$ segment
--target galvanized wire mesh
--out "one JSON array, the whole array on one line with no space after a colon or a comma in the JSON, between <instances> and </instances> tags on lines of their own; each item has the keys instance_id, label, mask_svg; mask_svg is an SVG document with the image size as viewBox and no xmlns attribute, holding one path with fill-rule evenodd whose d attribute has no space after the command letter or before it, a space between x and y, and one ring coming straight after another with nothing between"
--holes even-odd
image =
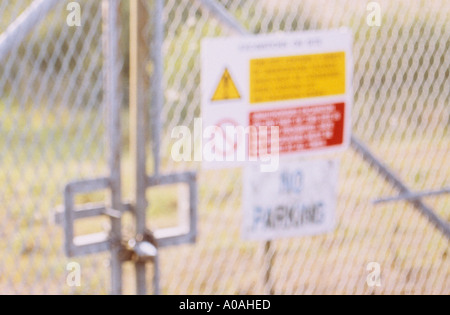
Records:
<instances>
[{"instance_id":1,"label":"galvanized wire mesh","mask_svg":"<svg viewBox=\"0 0 450 315\"><path fill-rule=\"evenodd\" d=\"M106 166L102 84L103 84L101 31L102 13L98 1L81 1L83 12L82 27L70 27L66 24L67 2L61 1L41 24L35 26L23 42L17 43L0 63L0 183L1 216L0 265L0 293L95 293L108 292L108 274L104 272L105 257L92 257L74 260L81 264L88 280L83 289L66 286L66 264L70 261L63 253L63 230L53 222L53 210L62 203L62 192L65 184L70 180L104 175L107 170ZM0 8L1 34L30 5L32 1L2 1ZM93 229L102 230L101 221L79 227L87 232ZM101 195L92 195L79 202L103 200Z\"/></svg>"},{"instance_id":2,"label":"galvanized wire mesh","mask_svg":"<svg viewBox=\"0 0 450 315\"><path fill-rule=\"evenodd\" d=\"M391 196L399 193L354 152L350 150L342 156L339 185L338 224L335 232L330 235L275 241L266 256L263 243L242 242L240 236L241 214L241 171L201 171L200 220L200 236L197 245L164 251L162 255L162 277L164 293L266 293L293 294L316 293L433 293L448 294L450 289L450 261L448 257L449 241L409 203L402 201L373 206L372 201L382 196ZM236 20L251 33L264 33L348 27L354 32L354 56L355 60L353 126L354 134L361 139L413 190L440 189L449 185L450 171L448 160L450 147L449 126L450 109L449 102L449 6L446 1L380 1L382 17L381 27L370 27L366 22L369 12L365 1L275 1L230 0L219 1ZM193 118L200 116L200 40L205 37L231 35L229 28L223 25L198 1L166 1L165 11L166 33L164 44L166 101L164 111L163 153L167 171L197 166L172 162L169 153L174 140L170 138L172 127L179 125L192 126ZM450 220L450 196L442 195L424 200L445 220ZM382 287L371 288L366 284L367 266L371 262L379 262L382 272ZM271 259L273 264L269 281L264 280Z\"/></svg>"},{"instance_id":3,"label":"galvanized wire mesh","mask_svg":"<svg viewBox=\"0 0 450 315\"><path fill-rule=\"evenodd\" d=\"M0 63L0 284L0 293L109 293L108 254L78 259L66 259L62 249L62 228L52 223L52 209L62 202L62 189L69 180L107 175L103 94L103 67L101 39L101 10L99 1L79 0L83 12L82 27L67 27L67 1L63 1L20 43ZM242 241L240 237L241 213L241 170L200 171L200 192L199 235L197 244L162 250L160 259L162 292L173 294L246 294L273 293L281 294L362 293L450 293L450 277L449 240L406 201L375 205L371 202L379 197L396 195L398 191L388 183L353 150L348 150L341 158L336 231L327 235L274 241L266 254L263 243ZM220 0L221 4L250 32L255 33L348 27L354 31L354 56L355 60L353 130L412 190L438 189L450 186L450 169L448 161L450 146L449 66L450 6L446 0L380 1L382 17L381 27L367 26L367 2L355 0L318 1L306 0ZM232 35L231 31L217 20L198 0L166 0L164 8L165 36L163 45L165 101L162 116L163 125L161 153L164 173L182 169L201 169L199 164L174 162L170 156L172 128L178 125L193 126L193 119L200 116L200 40L205 37ZM170 224L174 215L176 191L172 189L168 192L149 192L149 226L156 227ZM0 35L32 1L19 0L0 2ZM445 220L450 222L450 196L442 195L423 199ZM82 287L70 288L66 283L68 261L80 261L82 269ZM381 287L369 287L366 282L369 262L378 262L381 267ZM124 197L130 196L129 185L133 180L125 140L124 153ZM103 221L89 220L78 226L80 233L102 229ZM145 29L148 39L152 37L153 1L146 0L149 21ZM125 47L128 1L124 0L121 7ZM123 94L127 93L127 49L124 50ZM127 269L124 277L126 292L131 291L133 273ZM95 193L78 202L101 201L105 197ZM142 66L152 73L150 44L148 63Z\"/></svg>"}]
</instances>

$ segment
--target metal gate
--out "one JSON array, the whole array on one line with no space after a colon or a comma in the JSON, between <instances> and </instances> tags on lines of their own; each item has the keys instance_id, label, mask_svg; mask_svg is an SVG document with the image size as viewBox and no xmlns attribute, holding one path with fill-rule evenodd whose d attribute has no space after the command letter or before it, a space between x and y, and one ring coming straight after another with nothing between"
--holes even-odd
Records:
<instances>
[{"instance_id":1,"label":"metal gate","mask_svg":"<svg viewBox=\"0 0 450 315\"><path fill-rule=\"evenodd\" d=\"M449 4L445 1L377 1L369 3L353 0L320 1L254 0L114 0L92 1L19 0L0 3L0 200L3 206L0 215L0 293L122 293L223 294L450 293L449 226L450 212L449 181L450 121L449 90ZM241 170L203 171L197 163L177 163L170 158L172 128L181 125L193 128L194 118L200 116L200 40L205 37L334 28L349 26L354 32L355 69L352 149L341 157L337 225L334 234L264 243L246 242L240 239ZM373 286L367 281L372 263L380 265L381 284ZM368 19L375 2L381 10L380 26L372 25ZM71 281L73 263L80 267L80 283ZM80 26L68 23L79 7Z\"/></svg>"}]
</instances>

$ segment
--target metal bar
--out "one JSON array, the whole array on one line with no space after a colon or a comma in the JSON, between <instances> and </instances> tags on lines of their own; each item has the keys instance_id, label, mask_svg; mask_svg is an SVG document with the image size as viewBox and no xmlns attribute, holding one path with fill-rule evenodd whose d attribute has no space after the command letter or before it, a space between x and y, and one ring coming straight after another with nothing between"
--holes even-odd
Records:
<instances>
[{"instance_id":1,"label":"metal bar","mask_svg":"<svg viewBox=\"0 0 450 315\"><path fill-rule=\"evenodd\" d=\"M75 237L73 241L74 247L72 254L76 257L89 255L112 250L111 249L111 242L108 234L104 233L95 233L97 234L92 234L81 236Z\"/></svg>"},{"instance_id":2,"label":"metal bar","mask_svg":"<svg viewBox=\"0 0 450 315\"><path fill-rule=\"evenodd\" d=\"M177 173L169 174L161 176L160 175L147 177L147 186L152 187L150 186L167 185L185 182L185 183L189 183L196 180L196 174L193 172L185 172L183 173Z\"/></svg>"},{"instance_id":3,"label":"metal bar","mask_svg":"<svg viewBox=\"0 0 450 315\"><path fill-rule=\"evenodd\" d=\"M123 214L125 211L113 209L111 208L105 208L103 215L105 215L111 218L112 219L121 219Z\"/></svg>"},{"instance_id":4,"label":"metal bar","mask_svg":"<svg viewBox=\"0 0 450 315\"><path fill-rule=\"evenodd\" d=\"M152 176L147 178L147 183L148 187L163 185L169 185L179 183L185 183L189 185L189 226L161 229L154 231L154 235L157 240L159 247L163 247L172 246L190 243L194 243L197 235L197 213L198 199L197 197L198 191L196 179L197 179L195 172L186 172L182 173L177 173L165 175Z\"/></svg>"},{"instance_id":5,"label":"metal bar","mask_svg":"<svg viewBox=\"0 0 450 315\"><path fill-rule=\"evenodd\" d=\"M64 249L65 247L66 256L71 257L73 256L73 247L74 228L73 224L74 218L73 220L74 213L73 209L74 205L74 196L69 186L67 185L64 192L64 210L65 208L64 217L64 226L65 244Z\"/></svg>"},{"instance_id":6,"label":"metal bar","mask_svg":"<svg viewBox=\"0 0 450 315\"><path fill-rule=\"evenodd\" d=\"M151 91L152 125L152 138L154 166L154 175L159 175L161 166L160 148L162 128L161 117L161 113L164 102L163 80L164 60L162 49L164 38L164 23L163 18L164 0L155 0L152 19L153 23L153 33L152 52L151 50L154 71L153 72L151 85L152 87ZM159 277L160 279L159 262L158 253L154 260L153 266L154 270L153 287L153 295L160 295Z\"/></svg>"},{"instance_id":7,"label":"metal bar","mask_svg":"<svg viewBox=\"0 0 450 315\"><path fill-rule=\"evenodd\" d=\"M160 289L160 274L159 270L160 270L159 250L158 250L156 255L153 259L154 274L153 279L153 287L154 289L153 294L155 295L159 295L161 294Z\"/></svg>"},{"instance_id":8,"label":"metal bar","mask_svg":"<svg viewBox=\"0 0 450 315\"><path fill-rule=\"evenodd\" d=\"M99 190L109 186L109 180L102 179L94 180L79 181L66 185L64 195L64 216L55 215L55 219L64 222L65 247L66 255L70 257L85 255L108 250L111 250L113 243L107 234L103 233L74 237L74 223L77 218L90 217L97 215L107 215L108 210L106 207L92 204L82 207L76 208L74 204L74 195L80 192L84 193ZM82 187L84 183L87 187ZM98 236L102 234L102 238Z\"/></svg>"},{"instance_id":9,"label":"metal bar","mask_svg":"<svg viewBox=\"0 0 450 315\"><path fill-rule=\"evenodd\" d=\"M134 193L136 232L138 234L144 235L146 231L146 214L147 204L146 193L147 185L146 181L147 167L146 159L147 145L147 129L148 115L146 106L147 102L145 65L147 61L147 53L148 49L144 31L147 17L145 4L143 0L130 1L130 115L132 160L134 168L135 184ZM147 291L146 288L146 265L142 262L135 263L136 279L136 290L138 295L145 295Z\"/></svg>"},{"instance_id":10,"label":"metal bar","mask_svg":"<svg viewBox=\"0 0 450 315\"><path fill-rule=\"evenodd\" d=\"M108 142L109 150L109 166L110 186L111 190L109 200L112 208L120 211L122 207L121 180L121 133L120 112L121 106L119 90L120 70L120 64L118 55L119 47L119 32L118 28L119 0L102 0L103 28L102 32L104 63L104 99L107 117ZM116 216L110 216L111 226L110 236L111 254L111 294L116 295L122 294L122 261L120 256L122 235L121 230L121 215Z\"/></svg>"},{"instance_id":11,"label":"metal bar","mask_svg":"<svg viewBox=\"0 0 450 315\"><path fill-rule=\"evenodd\" d=\"M134 204L128 202L124 202L122 206L122 210L126 212L130 212L134 214L135 213Z\"/></svg>"},{"instance_id":12,"label":"metal bar","mask_svg":"<svg viewBox=\"0 0 450 315\"><path fill-rule=\"evenodd\" d=\"M88 218L105 215L107 216L119 218L123 212L133 212L132 204L123 204L121 210L116 210L111 208L107 208L104 204L89 203L81 205L75 205L73 212L73 219L76 220ZM53 218L54 224L59 225L64 225L64 205L55 209Z\"/></svg>"},{"instance_id":13,"label":"metal bar","mask_svg":"<svg viewBox=\"0 0 450 315\"><path fill-rule=\"evenodd\" d=\"M399 189L402 194L412 194L408 187L390 170L388 166L381 162L363 143L354 136L353 135L351 143L356 152L362 155L363 159L367 161L371 166L375 168L378 173L382 176L390 183L398 189ZM439 217L433 210L420 200L414 199L409 201L439 230L448 238L450 238L450 225Z\"/></svg>"},{"instance_id":14,"label":"metal bar","mask_svg":"<svg viewBox=\"0 0 450 315\"><path fill-rule=\"evenodd\" d=\"M21 43L28 34L37 27L37 26L60 1L58 0L35 0L23 13L18 16L14 22L10 24L8 28L0 35L0 62L2 61L15 45Z\"/></svg>"},{"instance_id":15,"label":"metal bar","mask_svg":"<svg viewBox=\"0 0 450 315\"><path fill-rule=\"evenodd\" d=\"M397 196L381 198L379 198L372 203L377 204L391 202L406 200L407 201L419 199L426 197L442 195L443 194L449 194L450 192L450 187L446 188L445 188L438 190L433 190L417 192L413 192L405 194L401 194Z\"/></svg>"},{"instance_id":16,"label":"metal bar","mask_svg":"<svg viewBox=\"0 0 450 315\"><path fill-rule=\"evenodd\" d=\"M93 217L98 216L100 216L104 214L106 210L105 206L101 204L94 204L90 203L92 204L87 204L80 206L75 206L73 212L73 219L75 220ZM60 225L64 224L64 207L60 207L60 208L56 210L54 217L55 224Z\"/></svg>"},{"instance_id":17,"label":"metal bar","mask_svg":"<svg viewBox=\"0 0 450 315\"><path fill-rule=\"evenodd\" d=\"M151 86L152 86L151 92L152 98L151 97L152 119L152 140L154 164L154 175L159 175L161 163L160 151L161 134L162 130L161 113L164 102L163 82L164 60L162 49L164 38L164 23L163 18L164 0L156 0L152 18L153 24L153 39L151 52L153 65L153 70Z\"/></svg>"},{"instance_id":18,"label":"metal bar","mask_svg":"<svg viewBox=\"0 0 450 315\"><path fill-rule=\"evenodd\" d=\"M195 173L190 175L191 179L190 177L189 188L189 202L190 206L189 211L189 217L190 223L189 230L189 234L191 237L190 242L194 243L196 241L197 235L198 208L198 192L197 177Z\"/></svg>"},{"instance_id":19,"label":"metal bar","mask_svg":"<svg viewBox=\"0 0 450 315\"><path fill-rule=\"evenodd\" d=\"M235 17L230 14L225 7L221 5L218 1L214 0L196 0L211 13L221 22L231 30L236 33L240 35L250 35L251 33L247 30L237 21Z\"/></svg>"},{"instance_id":20,"label":"metal bar","mask_svg":"<svg viewBox=\"0 0 450 315\"><path fill-rule=\"evenodd\" d=\"M155 236L157 239L159 249L160 248L182 245L187 244L194 244L196 239L195 235L191 234L193 233L189 233L183 234L186 232L183 230L177 233L175 228L174 230L174 234L173 235L169 235L168 231L163 231L166 229L163 229L155 231Z\"/></svg>"},{"instance_id":21,"label":"metal bar","mask_svg":"<svg viewBox=\"0 0 450 315\"><path fill-rule=\"evenodd\" d=\"M403 183L399 177L390 170L388 166L381 162L370 150L367 146L366 146L358 139L352 134L351 144L357 153L361 154L364 160L365 160L374 167L383 178L401 191L401 193L409 193L408 187Z\"/></svg>"},{"instance_id":22,"label":"metal bar","mask_svg":"<svg viewBox=\"0 0 450 315\"><path fill-rule=\"evenodd\" d=\"M68 190L72 193L76 194L91 193L97 191L105 190L110 188L110 178L106 177L101 177L103 178L89 179L69 182L66 187L66 191Z\"/></svg>"}]
</instances>

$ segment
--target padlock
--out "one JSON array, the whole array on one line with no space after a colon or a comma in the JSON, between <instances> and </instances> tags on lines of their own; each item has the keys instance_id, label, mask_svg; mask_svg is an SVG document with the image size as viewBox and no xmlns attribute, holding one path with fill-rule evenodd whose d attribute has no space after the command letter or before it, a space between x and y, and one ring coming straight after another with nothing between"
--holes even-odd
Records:
<instances>
[{"instance_id":1,"label":"padlock","mask_svg":"<svg viewBox=\"0 0 450 315\"><path fill-rule=\"evenodd\" d=\"M136 238L129 240L126 247L131 253L131 260L141 262L153 261L158 254L157 243L155 238L152 232L147 230L143 235L137 235Z\"/></svg>"}]
</instances>

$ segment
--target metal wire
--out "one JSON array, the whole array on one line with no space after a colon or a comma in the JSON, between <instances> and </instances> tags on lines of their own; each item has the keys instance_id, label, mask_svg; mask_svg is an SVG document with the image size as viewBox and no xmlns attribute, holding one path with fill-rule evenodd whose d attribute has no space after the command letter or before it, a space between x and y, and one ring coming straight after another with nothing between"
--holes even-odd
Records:
<instances>
[{"instance_id":1,"label":"metal wire","mask_svg":"<svg viewBox=\"0 0 450 315\"><path fill-rule=\"evenodd\" d=\"M450 170L445 158L450 151L448 121L450 110L448 95L449 58L445 52L449 45L448 4L442 1L433 1L429 6L422 1L380 1L382 17L380 28L367 25L367 3L356 1L257 1L245 0L211 1L169 1L165 5L166 36L164 41L166 102L163 111L165 126L162 147L165 171L200 167L196 164L172 162L169 154L171 145L170 130L177 125L193 126L193 118L200 115L200 42L203 37L225 36L237 33L261 33L350 27L355 34L354 47L355 71L354 77L355 103L353 111L353 132L406 186L415 191L438 189L448 186ZM243 242L240 238L241 171L201 171L200 222L200 239L195 247L163 251L161 259L163 293L267 293L290 294L321 293L449 293L450 283L449 240L410 203L403 201L387 204L372 205L371 198L402 193L357 152L350 150L342 158L339 187L338 224L335 232L329 235L271 242L270 251L273 257L267 257L267 244ZM449 221L450 207L448 194L422 200L444 223ZM366 284L369 262L379 262L382 272L382 287L372 287Z\"/></svg>"},{"instance_id":2,"label":"metal wire","mask_svg":"<svg viewBox=\"0 0 450 315\"><path fill-rule=\"evenodd\" d=\"M64 256L62 229L53 222L53 210L62 203L64 187L70 180L103 176L109 174L105 144L106 134L103 96L102 25L101 1L79 1L82 11L81 27L69 27L66 21L69 12L65 9L68 2L59 1L54 9L45 14L39 16L40 22L32 26L27 36L14 36L14 44L0 62L0 156L0 182L1 218L0 229L2 236L0 242L0 293L109 293L109 273L103 271L108 263L108 255L102 255L70 260ZM0 21L9 21L13 25L34 22L19 15L30 11L30 5L42 13L42 4L48 9L52 1L3 1L0 10ZM66 268L71 261L79 263L82 269L81 287L69 286L66 280L68 272ZM97 220L75 227L78 233L101 232L109 221ZM98 194L87 196L78 202L102 201L104 197ZM0 34L11 29L6 25L1 25Z\"/></svg>"},{"instance_id":3,"label":"metal wire","mask_svg":"<svg viewBox=\"0 0 450 315\"><path fill-rule=\"evenodd\" d=\"M450 57L447 53L450 45L449 2L444 0L379 1L382 17L380 26L368 26L367 3L356 0L165 0L163 10L164 34L162 43L149 41L148 61L141 66L150 78L154 73L155 63L163 57L162 85L164 90L162 109L155 112L148 107L149 118L161 115L161 143L153 136L153 150L148 146L147 156L152 157L159 151L161 159L155 169L162 174L185 170L199 170L199 233L196 244L161 249L159 254L160 288L162 294L391 294L450 294L450 276L449 239L407 199L375 204L373 200L404 193L390 183L357 151L350 149L341 157L336 230L326 235L273 241L269 244L242 241L241 236L241 170L202 171L199 164L174 162L170 155L172 129L179 124L193 128L194 118L200 117L200 43L203 38L235 34L227 25L227 20L254 34L348 27L354 32L354 84L353 133L368 148L413 192L440 190L450 186L450 119L449 93ZM13 45L0 44L0 217L0 293L107 294L111 289L108 254L69 259L63 254L63 229L52 221L54 208L62 203L64 185L73 180L109 175L108 153L105 149L108 130L105 118L104 73L107 69L102 58L102 14L100 1L79 0L82 16L81 27L69 27L66 23L68 1L61 1L46 15L40 18L23 38L17 37ZM170 193L149 191L148 227L155 228L165 225L177 215L173 200L184 194L170 186ZM119 96L124 118L128 115L127 29L129 1L122 0L120 5L123 46L117 57L122 68ZM0 2L0 39L29 7L34 1L17 0ZM122 177L124 201L132 196L133 163L128 153L128 124L123 118ZM448 194L421 197L421 202L444 222L450 221L450 198ZM108 230L109 220L87 219L74 227L79 234ZM143 32L150 40L162 30L155 30L155 2L145 0L148 19ZM67 265L72 260L81 265L81 287L73 287L67 284ZM381 286L368 286L368 264L377 262L381 269ZM134 292L134 272L124 265L124 293ZM80 196L78 203L105 201L103 194ZM124 218L124 237L135 228L134 221ZM152 280L150 272L144 279L151 293ZM217 10L226 9L222 19L207 3ZM162 56L153 54L158 45L162 46Z\"/></svg>"}]
</instances>

